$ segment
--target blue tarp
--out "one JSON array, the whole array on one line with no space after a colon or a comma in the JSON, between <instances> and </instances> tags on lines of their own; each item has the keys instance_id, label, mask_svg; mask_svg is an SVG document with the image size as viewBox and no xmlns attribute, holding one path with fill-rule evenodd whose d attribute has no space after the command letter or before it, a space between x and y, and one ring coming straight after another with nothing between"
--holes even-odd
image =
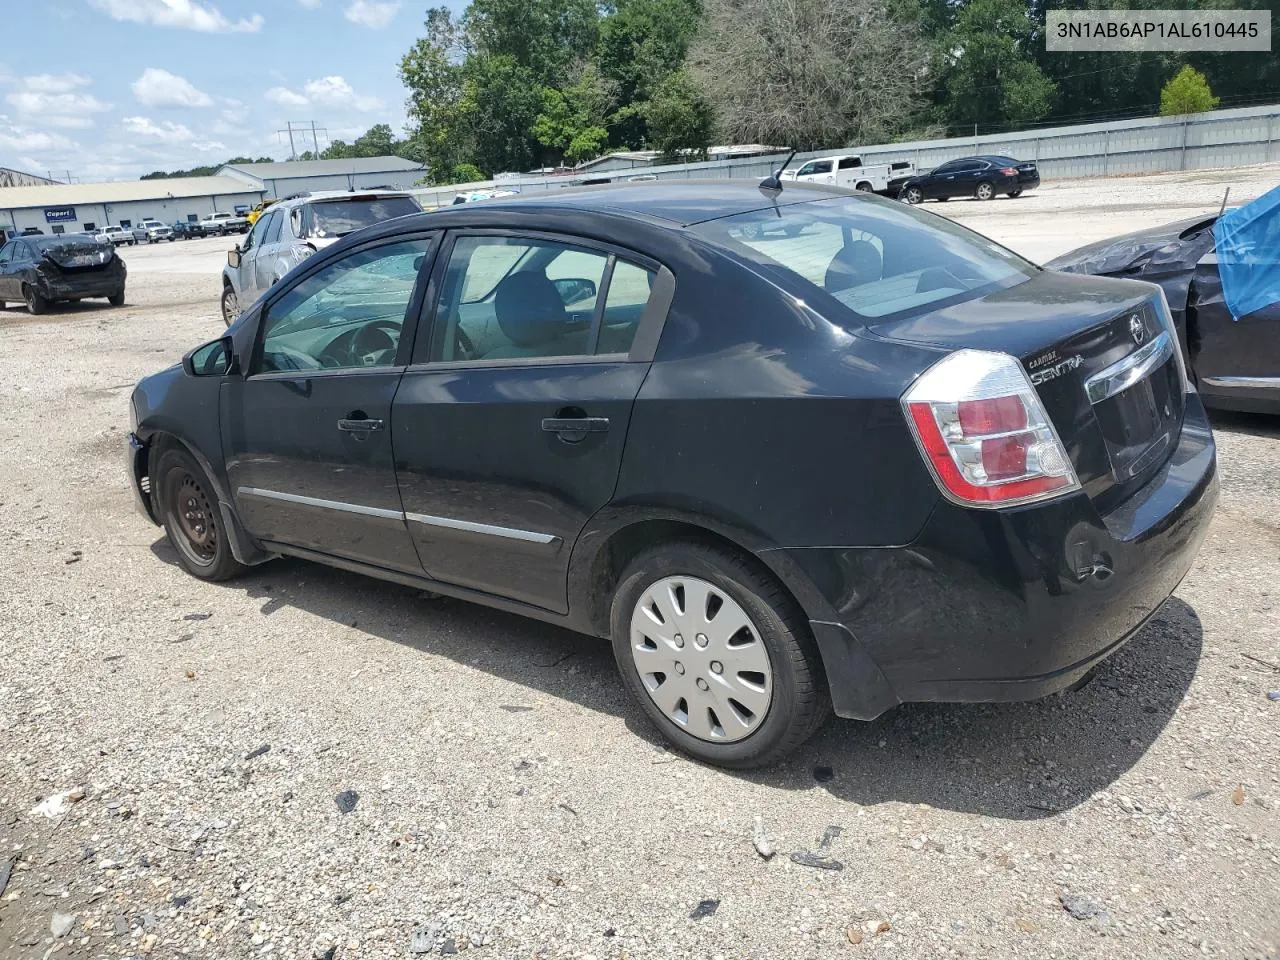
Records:
<instances>
[{"instance_id":1,"label":"blue tarp","mask_svg":"<svg viewBox=\"0 0 1280 960\"><path fill-rule=\"evenodd\" d=\"M1235 320L1280 301L1280 186L1254 200L1218 218L1213 230L1224 299Z\"/></svg>"}]
</instances>

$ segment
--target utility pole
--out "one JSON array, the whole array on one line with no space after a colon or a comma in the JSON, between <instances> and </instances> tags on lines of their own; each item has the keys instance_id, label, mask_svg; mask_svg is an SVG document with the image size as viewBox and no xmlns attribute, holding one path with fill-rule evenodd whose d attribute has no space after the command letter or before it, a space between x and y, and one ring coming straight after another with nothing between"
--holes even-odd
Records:
<instances>
[{"instance_id":1,"label":"utility pole","mask_svg":"<svg viewBox=\"0 0 1280 960\"><path fill-rule=\"evenodd\" d=\"M312 121L288 121L286 128L277 131L278 136L284 134L288 136L290 144L290 160L297 160L298 156L296 146L295 133L303 136L303 144L309 127L314 149L314 156L318 159L319 155L318 134L325 133L327 138L327 128L317 127L316 122Z\"/></svg>"}]
</instances>

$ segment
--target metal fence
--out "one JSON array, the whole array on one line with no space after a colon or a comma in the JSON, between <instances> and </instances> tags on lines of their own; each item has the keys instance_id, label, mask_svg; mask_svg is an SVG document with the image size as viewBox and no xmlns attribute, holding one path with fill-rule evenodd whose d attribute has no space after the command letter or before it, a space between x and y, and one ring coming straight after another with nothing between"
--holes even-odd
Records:
<instances>
[{"instance_id":1,"label":"metal fence","mask_svg":"<svg viewBox=\"0 0 1280 960\"><path fill-rule=\"evenodd\" d=\"M951 159L976 154L1008 155L1020 160L1035 160L1046 180L1240 166L1280 159L1280 104L1217 111L1178 117L1152 117L970 137L830 149L797 155L794 165L817 156L857 152L867 164L909 159L923 172ZM781 155L646 167L603 173L547 177L541 176L416 189L415 193L426 206L448 206L459 193L496 187L525 193L556 190L607 177L619 182L638 176L661 179L764 178L787 156Z\"/></svg>"}]
</instances>

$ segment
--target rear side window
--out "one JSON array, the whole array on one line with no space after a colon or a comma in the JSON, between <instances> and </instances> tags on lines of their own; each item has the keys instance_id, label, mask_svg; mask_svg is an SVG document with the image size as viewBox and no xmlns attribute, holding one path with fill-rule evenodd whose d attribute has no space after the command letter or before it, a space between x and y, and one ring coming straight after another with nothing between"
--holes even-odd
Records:
<instances>
[{"instance_id":1,"label":"rear side window","mask_svg":"<svg viewBox=\"0 0 1280 960\"><path fill-rule=\"evenodd\" d=\"M269 222L263 240L267 244L278 242L281 233L282 217L279 211L274 211L269 214Z\"/></svg>"},{"instance_id":2,"label":"rear side window","mask_svg":"<svg viewBox=\"0 0 1280 960\"><path fill-rule=\"evenodd\" d=\"M862 164L860 158L856 157L846 157L840 159L838 168L842 170L847 169L861 168Z\"/></svg>"},{"instance_id":3,"label":"rear side window","mask_svg":"<svg viewBox=\"0 0 1280 960\"><path fill-rule=\"evenodd\" d=\"M943 303L978 297L992 290L1017 284L1036 273L1036 267L999 245L952 222L899 203L872 197L849 197L794 204L707 222L693 228L701 235L756 264L762 274L783 280L788 289L816 289L828 294L839 306L829 320L856 324L926 311Z\"/></svg>"},{"instance_id":4,"label":"rear side window","mask_svg":"<svg viewBox=\"0 0 1280 960\"><path fill-rule=\"evenodd\" d=\"M624 354L629 351L653 284L653 272L597 249L543 239L497 236L462 236L456 241L450 256L433 329L429 355L420 359L436 362L476 361L483 362Z\"/></svg>"}]
</instances>

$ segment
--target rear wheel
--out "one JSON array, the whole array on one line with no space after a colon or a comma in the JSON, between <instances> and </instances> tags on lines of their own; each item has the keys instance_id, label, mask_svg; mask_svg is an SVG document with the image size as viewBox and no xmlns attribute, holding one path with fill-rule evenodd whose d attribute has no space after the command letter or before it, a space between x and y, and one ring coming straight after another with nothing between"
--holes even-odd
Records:
<instances>
[{"instance_id":1,"label":"rear wheel","mask_svg":"<svg viewBox=\"0 0 1280 960\"><path fill-rule=\"evenodd\" d=\"M29 284L24 284L22 290L25 303L30 314L35 315L40 315L46 313L51 305L51 301L46 298L37 290Z\"/></svg>"},{"instance_id":2,"label":"rear wheel","mask_svg":"<svg viewBox=\"0 0 1280 960\"><path fill-rule=\"evenodd\" d=\"M820 664L805 620L781 586L742 557L728 550L691 542L677 542L648 549L634 558L622 575L611 609L611 632L615 658L630 693L663 736L676 747L701 761L732 768L752 768L772 763L798 747L825 720L830 708Z\"/></svg>"},{"instance_id":3,"label":"rear wheel","mask_svg":"<svg viewBox=\"0 0 1280 960\"><path fill-rule=\"evenodd\" d=\"M922 202L924 198L922 191L919 187L912 186L907 188L902 192L901 197L909 204L916 205Z\"/></svg>"},{"instance_id":4,"label":"rear wheel","mask_svg":"<svg viewBox=\"0 0 1280 960\"><path fill-rule=\"evenodd\" d=\"M1023 192L1022 188L1016 188L1008 193L1008 198L1016 198L1020 196Z\"/></svg>"},{"instance_id":5,"label":"rear wheel","mask_svg":"<svg viewBox=\"0 0 1280 960\"><path fill-rule=\"evenodd\" d=\"M203 580L220 581L237 576L247 568L234 558L224 531L213 488L204 472L191 455L179 448L170 448L162 453L154 473L160 511L168 539L177 553L181 566L190 574Z\"/></svg>"},{"instance_id":6,"label":"rear wheel","mask_svg":"<svg viewBox=\"0 0 1280 960\"><path fill-rule=\"evenodd\" d=\"M239 315L238 298L233 287L229 284L224 286L224 290L221 302L221 307L224 321L227 326L231 325Z\"/></svg>"},{"instance_id":7,"label":"rear wheel","mask_svg":"<svg viewBox=\"0 0 1280 960\"><path fill-rule=\"evenodd\" d=\"M109 304L113 307L119 307L124 305L125 301L125 294L123 288L119 292L109 295L108 298Z\"/></svg>"},{"instance_id":8,"label":"rear wheel","mask_svg":"<svg viewBox=\"0 0 1280 960\"><path fill-rule=\"evenodd\" d=\"M857 184L855 188L857 192L872 192L873 189L871 183L863 181Z\"/></svg>"},{"instance_id":9,"label":"rear wheel","mask_svg":"<svg viewBox=\"0 0 1280 960\"><path fill-rule=\"evenodd\" d=\"M989 182L983 181L976 186L974 195L976 199L984 201L993 199L995 195L995 190L993 185Z\"/></svg>"}]
</instances>

